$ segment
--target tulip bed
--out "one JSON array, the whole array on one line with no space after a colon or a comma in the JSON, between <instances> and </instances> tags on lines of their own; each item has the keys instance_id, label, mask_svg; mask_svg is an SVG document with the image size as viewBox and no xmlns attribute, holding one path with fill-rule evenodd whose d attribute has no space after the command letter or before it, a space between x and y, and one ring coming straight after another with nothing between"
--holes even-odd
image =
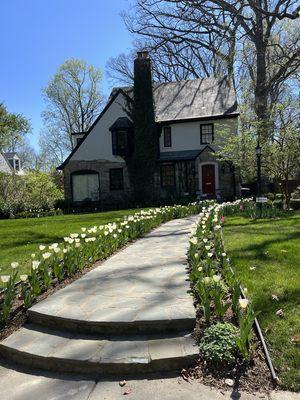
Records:
<instances>
[{"instance_id":1,"label":"tulip bed","mask_svg":"<svg viewBox=\"0 0 300 400\"><path fill-rule=\"evenodd\" d=\"M192 203L186 206L177 205L158 208L138 212L119 221L89 228L82 227L80 233L72 233L60 243L54 243L50 246L40 245L38 251L31 255L31 268L29 273L20 275L18 262L11 263L11 269L9 274L1 276L1 280L4 285L4 289L1 296L0 313L0 323L2 328L7 324L16 301L25 309L30 307L39 295L58 283L75 276L79 271L92 266L97 260L103 260L128 243L142 236L154 228L163 223L176 218L180 218L199 213L204 205L208 205L207 201L200 203Z\"/></svg>"},{"instance_id":2,"label":"tulip bed","mask_svg":"<svg viewBox=\"0 0 300 400\"><path fill-rule=\"evenodd\" d=\"M233 203L213 204L203 209L196 224L192 228L190 239L189 257L190 269L190 278L194 294L200 308L202 317L207 328L212 324L219 324L219 332L213 332L211 343L200 343L200 348L205 349L203 353L207 362L218 361L220 365L231 364L235 357L241 357L249 362L251 353L252 326L256 315L249 301L244 294L248 291L244 288L242 293L241 285L232 271L229 259L224 250L222 234L222 223L224 219L224 213L231 213L238 212L248 206L246 202L238 201ZM233 340L236 346L231 345L232 353L228 354L228 358L222 359L224 348L218 344L220 353L218 358L216 347L216 340L220 343L221 337L226 348L226 339ZM228 320L233 326L231 330ZM226 337L224 341L222 335Z\"/></svg>"}]
</instances>

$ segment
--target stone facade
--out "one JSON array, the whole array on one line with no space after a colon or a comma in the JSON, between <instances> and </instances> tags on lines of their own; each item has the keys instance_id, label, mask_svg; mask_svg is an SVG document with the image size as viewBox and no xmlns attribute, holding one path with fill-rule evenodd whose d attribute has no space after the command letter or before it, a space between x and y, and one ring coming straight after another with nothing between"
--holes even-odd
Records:
<instances>
[{"instance_id":1,"label":"stone facade","mask_svg":"<svg viewBox=\"0 0 300 400\"><path fill-rule=\"evenodd\" d=\"M160 164L155 175L154 183L155 193L154 197L157 201L171 199L178 200L185 197L193 199L202 197L200 170L202 163L212 163L216 165L216 194L218 198L225 200L230 200L240 195L239 190L240 186L238 176L233 170L231 165L226 162L218 162L209 150L205 150L196 160L178 161L174 161L176 186L172 188L165 188L161 187ZM65 199L72 201L72 173L82 171L91 171L99 173L100 188L99 203L105 206L125 206L131 202L132 198L132 192L126 163L106 161L102 160L86 161L78 161L72 160L64 167L64 177ZM109 170L113 168L123 168L124 190L110 190Z\"/></svg>"},{"instance_id":2,"label":"stone facade","mask_svg":"<svg viewBox=\"0 0 300 400\"><path fill-rule=\"evenodd\" d=\"M100 193L100 203L104 205L121 205L130 201L131 196L131 192L127 167L125 163L114 162L102 160L84 161L71 160L64 168L64 179L65 199L72 201L72 173L80 171L91 171L99 173ZM109 170L113 168L123 168L124 190L110 190Z\"/></svg>"}]
</instances>

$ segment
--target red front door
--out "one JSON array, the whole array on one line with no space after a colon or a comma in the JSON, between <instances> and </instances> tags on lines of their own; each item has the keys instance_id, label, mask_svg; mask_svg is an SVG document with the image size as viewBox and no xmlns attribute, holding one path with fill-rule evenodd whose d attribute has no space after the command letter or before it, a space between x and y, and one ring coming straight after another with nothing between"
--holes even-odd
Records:
<instances>
[{"instance_id":1,"label":"red front door","mask_svg":"<svg viewBox=\"0 0 300 400\"><path fill-rule=\"evenodd\" d=\"M215 166L212 164L205 164L207 165L202 165L202 188L203 194L209 195L210 196L214 196L215 194Z\"/></svg>"}]
</instances>

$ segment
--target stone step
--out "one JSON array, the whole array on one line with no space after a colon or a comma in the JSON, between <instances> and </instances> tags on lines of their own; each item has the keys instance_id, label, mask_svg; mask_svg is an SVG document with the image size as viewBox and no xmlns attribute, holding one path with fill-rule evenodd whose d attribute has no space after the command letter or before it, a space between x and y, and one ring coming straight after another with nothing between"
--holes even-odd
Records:
<instances>
[{"instance_id":1,"label":"stone step","mask_svg":"<svg viewBox=\"0 0 300 400\"><path fill-rule=\"evenodd\" d=\"M146 319L143 319L143 315L136 318L129 317L122 309L108 310L107 315L103 315L105 310L102 309L99 316L95 315L85 319L79 319L66 316L56 315L44 311L40 312L34 308L28 309L29 321L34 324L55 329L59 329L73 333L100 334L109 335L113 335L117 332L120 335L147 333L162 333L186 331L192 331L195 326L195 312L193 306L188 310L172 309L168 314L168 310L164 310L165 319L159 319L162 313L156 313L152 306L152 314L144 312ZM159 308L164 308L160 304Z\"/></svg>"},{"instance_id":2,"label":"stone step","mask_svg":"<svg viewBox=\"0 0 300 400\"><path fill-rule=\"evenodd\" d=\"M186 332L165 335L145 335L122 337L117 336L106 338L93 335L86 335L72 334L39 327L31 324L27 324L0 343L0 355L11 362L49 371L83 374L99 377L151 373L165 371L174 371L192 364L198 356L198 348L190 334Z\"/></svg>"}]
</instances>

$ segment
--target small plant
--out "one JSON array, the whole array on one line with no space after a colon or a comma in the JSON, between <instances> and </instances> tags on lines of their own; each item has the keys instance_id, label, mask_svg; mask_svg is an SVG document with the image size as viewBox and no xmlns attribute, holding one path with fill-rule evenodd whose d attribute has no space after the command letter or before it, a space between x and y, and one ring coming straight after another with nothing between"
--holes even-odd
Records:
<instances>
[{"instance_id":1,"label":"small plant","mask_svg":"<svg viewBox=\"0 0 300 400\"><path fill-rule=\"evenodd\" d=\"M232 308L234 315L237 321L239 319L240 315L239 299L241 294L240 282L236 279L233 276L231 287L232 304Z\"/></svg>"},{"instance_id":2,"label":"small plant","mask_svg":"<svg viewBox=\"0 0 300 400\"><path fill-rule=\"evenodd\" d=\"M200 304L201 304L205 320L207 324L209 323L211 315L211 311L210 306L211 306L210 287L211 279L210 277L206 277L204 278L199 280L196 286L196 292L200 300Z\"/></svg>"},{"instance_id":3,"label":"small plant","mask_svg":"<svg viewBox=\"0 0 300 400\"><path fill-rule=\"evenodd\" d=\"M17 274L18 263L12 263L12 269L13 269L10 275L2 276L1 275L1 280L4 285L4 293L0 313L0 325L3 326L9 317L13 301L16 295L16 288L15 286Z\"/></svg>"},{"instance_id":4,"label":"small plant","mask_svg":"<svg viewBox=\"0 0 300 400\"><path fill-rule=\"evenodd\" d=\"M237 338L238 332L237 328L233 325L229 323L217 323L205 329L203 338L200 343L200 352L203 356L206 361L211 364L218 367L223 366L228 366L232 365L235 361L236 356L238 348L237 347Z\"/></svg>"},{"instance_id":5,"label":"small plant","mask_svg":"<svg viewBox=\"0 0 300 400\"><path fill-rule=\"evenodd\" d=\"M213 285L212 283L211 296L214 302L216 317L220 320L223 318L230 305L229 303L225 303L224 298L224 297L226 293L226 288L219 275L213 275L212 279Z\"/></svg>"},{"instance_id":6,"label":"small plant","mask_svg":"<svg viewBox=\"0 0 300 400\"><path fill-rule=\"evenodd\" d=\"M256 317L259 313L254 313L251 306L249 305L249 301L246 299L240 299L239 302L241 308L241 312L239 322L239 335L237 338L237 345L244 359L249 360L250 354L251 339L253 334L252 329L253 324Z\"/></svg>"}]
</instances>

